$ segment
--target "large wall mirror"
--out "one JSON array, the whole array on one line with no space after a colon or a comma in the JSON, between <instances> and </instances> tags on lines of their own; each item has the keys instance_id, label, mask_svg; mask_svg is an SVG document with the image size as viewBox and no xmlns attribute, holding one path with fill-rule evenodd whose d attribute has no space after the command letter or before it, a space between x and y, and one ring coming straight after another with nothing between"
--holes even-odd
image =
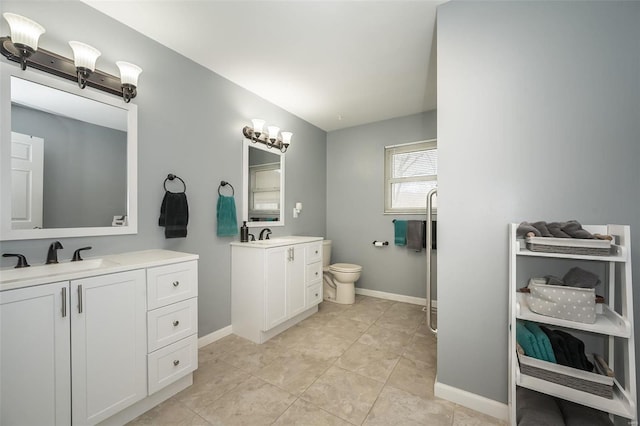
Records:
<instances>
[{"instance_id":1,"label":"large wall mirror","mask_svg":"<svg viewBox=\"0 0 640 426\"><path fill-rule=\"evenodd\" d=\"M137 107L133 104L126 104L119 98L89 88L82 90L74 83L30 70L23 71L13 65L2 63L2 83L0 152L1 181L0 188L0 240L14 240L105 235L132 234L137 232Z\"/></svg>"},{"instance_id":2,"label":"large wall mirror","mask_svg":"<svg viewBox=\"0 0 640 426\"><path fill-rule=\"evenodd\" d=\"M243 221L247 221L247 226L254 227L284 226L284 209L285 156L277 148L269 149L261 143L254 143L245 139L243 143Z\"/></svg>"}]
</instances>

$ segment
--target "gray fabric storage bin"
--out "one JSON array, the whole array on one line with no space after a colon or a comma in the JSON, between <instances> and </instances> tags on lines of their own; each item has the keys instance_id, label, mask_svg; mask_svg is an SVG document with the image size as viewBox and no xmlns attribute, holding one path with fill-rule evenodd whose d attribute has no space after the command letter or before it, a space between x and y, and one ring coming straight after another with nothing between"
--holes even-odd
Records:
<instances>
[{"instance_id":1,"label":"gray fabric storage bin","mask_svg":"<svg viewBox=\"0 0 640 426\"><path fill-rule=\"evenodd\" d=\"M538 314L571 321L591 324L595 323L596 319L595 289L563 286L547 285L545 278L531 278L528 285L529 291L527 300L530 310Z\"/></svg>"}]
</instances>

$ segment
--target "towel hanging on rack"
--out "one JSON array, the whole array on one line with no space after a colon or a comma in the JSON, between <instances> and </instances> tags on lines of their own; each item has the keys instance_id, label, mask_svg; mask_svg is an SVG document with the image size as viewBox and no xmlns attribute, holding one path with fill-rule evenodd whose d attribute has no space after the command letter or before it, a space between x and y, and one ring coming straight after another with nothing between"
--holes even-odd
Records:
<instances>
[{"instance_id":1,"label":"towel hanging on rack","mask_svg":"<svg viewBox=\"0 0 640 426\"><path fill-rule=\"evenodd\" d=\"M395 233L394 240L395 245L400 246L405 246L407 241L407 220L397 220L397 219L393 221L394 225L394 229Z\"/></svg>"},{"instance_id":2,"label":"towel hanging on rack","mask_svg":"<svg viewBox=\"0 0 640 426\"><path fill-rule=\"evenodd\" d=\"M186 195L186 184L182 179L175 175L169 173L163 184L165 191L161 206L159 220L158 222L159 226L165 227L165 238L182 238L187 236L187 228L189 216L188 205ZM180 180L184 187L184 191L179 193L171 192L166 189L166 183L168 179L172 181L176 178Z\"/></svg>"},{"instance_id":3,"label":"towel hanging on rack","mask_svg":"<svg viewBox=\"0 0 640 426\"><path fill-rule=\"evenodd\" d=\"M217 214L217 236L234 236L238 234L238 228L233 186L229 182L221 181L218 190L219 197L217 203L216 216ZM229 196L222 195L220 191L224 186L230 186L233 195Z\"/></svg>"}]
</instances>

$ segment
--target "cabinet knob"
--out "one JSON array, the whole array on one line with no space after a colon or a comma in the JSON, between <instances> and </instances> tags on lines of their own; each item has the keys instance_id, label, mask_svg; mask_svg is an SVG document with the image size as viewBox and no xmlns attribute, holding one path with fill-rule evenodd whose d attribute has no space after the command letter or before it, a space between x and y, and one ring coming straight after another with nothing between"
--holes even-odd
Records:
<instances>
[{"instance_id":1,"label":"cabinet knob","mask_svg":"<svg viewBox=\"0 0 640 426\"><path fill-rule=\"evenodd\" d=\"M173 325L174 327L179 325L179 321L178 320L174 320L176 321L173 321Z\"/></svg>"},{"instance_id":2,"label":"cabinet knob","mask_svg":"<svg viewBox=\"0 0 640 426\"><path fill-rule=\"evenodd\" d=\"M316 292L315 297L318 297L319 294L317 293Z\"/></svg>"},{"instance_id":3,"label":"cabinet knob","mask_svg":"<svg viewBox=\"0 0 640 426\"><path fill-rule=\"evenodd\" d=\"M177 281L175 281L172 283L174 287L180 286L178 285L180 284L179 281L175 280Z\"/></svg>"},{"instance_id":4,"label":"cabinet knob","mask_svg":"<svg viewBox=\"0 0 640 426\"><path fill-rule=\"evenodd\" d=\"M174 366L178 366L180 362L179 360L174 360L173 363Z\"/></svg>"},{"instance_id":5,"label":"cabinet knob","mask_svg":"<svg viewBox=\"0 0 640 426\"><path fill-rule=\"evenodd\" d=\"M318 254L318 250L317 251L316 249L315 254Z\"/></svg>"},{"instance_id":6,"label":"cabinet knob","mask_svg":"<svg viewBox=\"0 0 640 426\"><path fill-rule=\"evenodd\" d=\"M315 272L315 275L318 276L318 272Z\"/></svg>"}]
</instances>

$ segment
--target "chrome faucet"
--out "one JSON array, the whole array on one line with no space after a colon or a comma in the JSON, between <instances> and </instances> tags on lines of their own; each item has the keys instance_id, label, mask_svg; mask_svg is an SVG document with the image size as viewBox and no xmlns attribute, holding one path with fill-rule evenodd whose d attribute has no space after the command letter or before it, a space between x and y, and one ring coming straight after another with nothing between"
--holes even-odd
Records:
<instances>
[{"instance_id":1,"label":"chrome faucet","mask_svg":"<svg viewBox=\"0 0 640 426\"><path fill-rule=\"evenodd\" d=\"M272 232L269 228L266 228L262 230L259 235L259 240L267 239L267 240L271 238L269 237ZM266 232L266 236L264 235Z\"/></svg>"},{"instance_id":2,"label":"chrome faucet","mask_svg":"<svg viewBox=\"0 0 640 426\"><path fill-rule=\"evenodd\" d=\"M63 248L62 244L58 241L54 241L49 247L47 257L46 264L54 264L58 263L57 254L57 250L59 249L63 249Z\"/></svg>"}]
</instances>

